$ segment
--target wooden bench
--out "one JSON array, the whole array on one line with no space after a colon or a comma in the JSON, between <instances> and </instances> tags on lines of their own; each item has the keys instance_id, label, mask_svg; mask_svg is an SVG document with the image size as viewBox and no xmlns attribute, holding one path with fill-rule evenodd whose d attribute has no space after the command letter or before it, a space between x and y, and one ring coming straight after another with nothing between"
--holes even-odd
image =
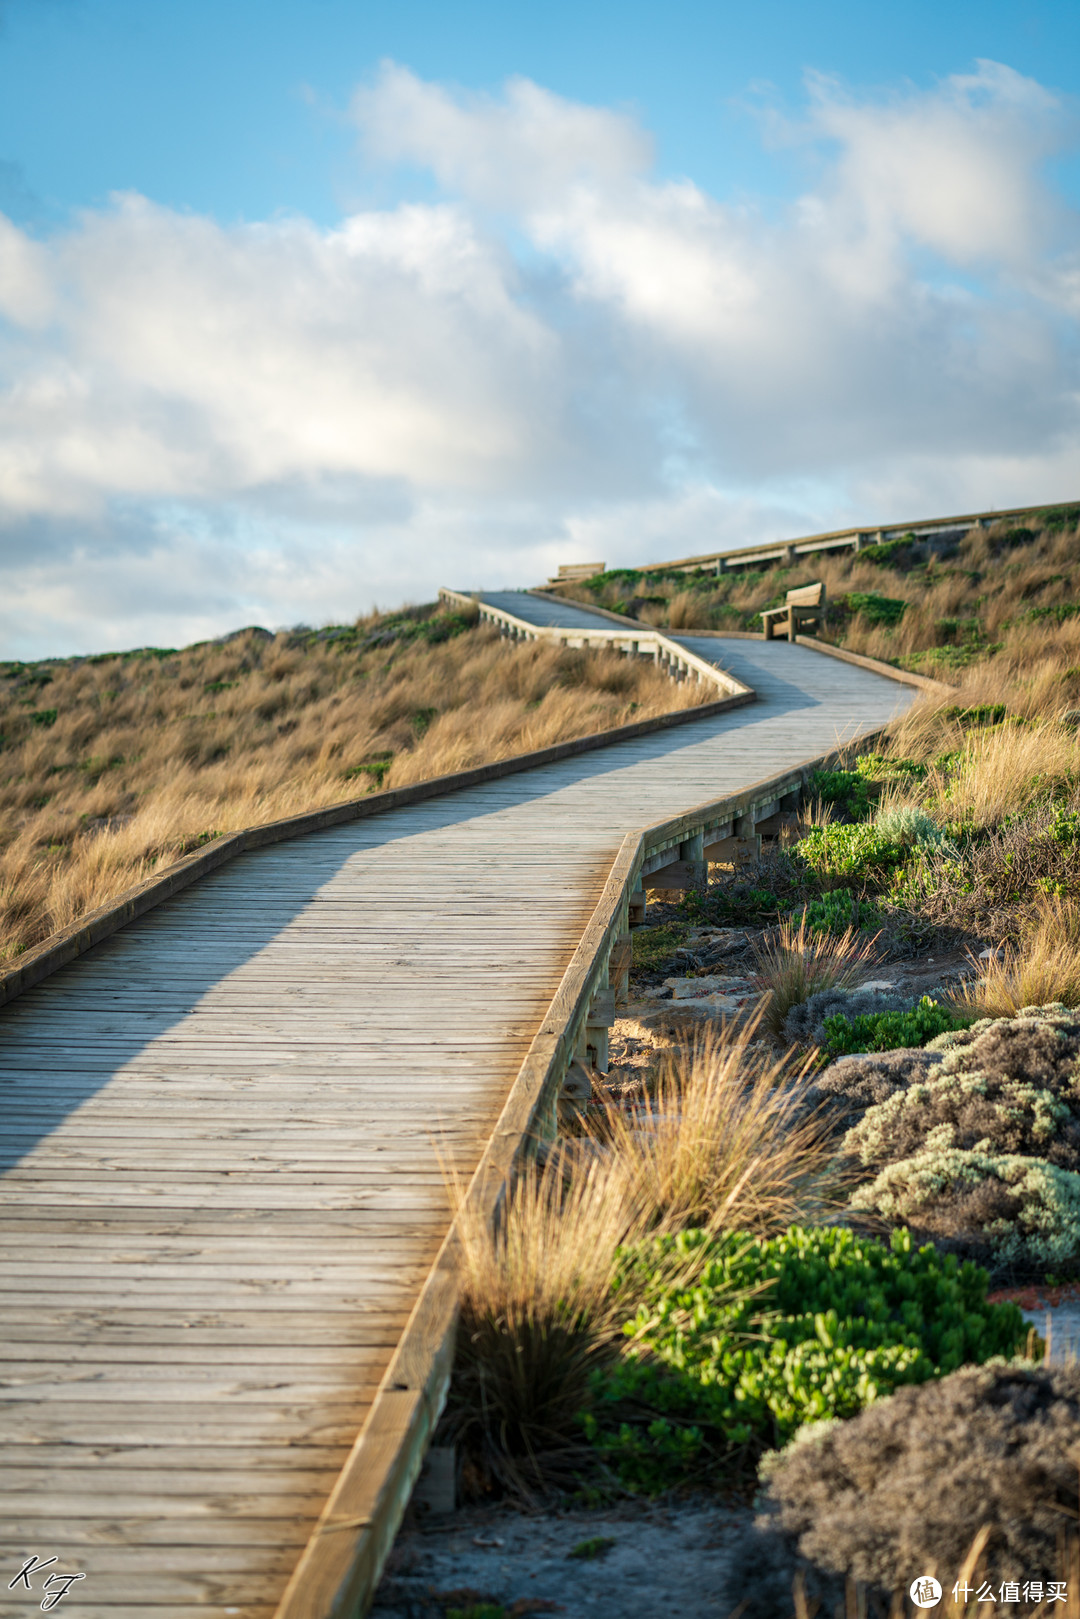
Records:
<instances>
[{"instance_id":1,"label":"wooden bench","mask_svg":"<svg viewBox=\"0 0 1080 1619\"><path fill-rule=\"evenodd\" d=\"M788 640L793 642L804 626L810 625L819 630L824 625L826 609L826 594L824 584L819 582L787 591L785 605L763 611L759 616L763 619L764 638L768 640L774 638L774 626L778 621L785 620Z\"/></svg>"}]
</instances>

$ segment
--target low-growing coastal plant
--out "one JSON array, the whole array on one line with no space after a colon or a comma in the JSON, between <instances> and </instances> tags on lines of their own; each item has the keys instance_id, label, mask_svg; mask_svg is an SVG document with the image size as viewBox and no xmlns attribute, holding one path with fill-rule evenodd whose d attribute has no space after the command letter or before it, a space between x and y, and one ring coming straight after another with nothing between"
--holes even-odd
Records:
<instances>
[{"instance_id":1,"label":"low-growing coastal plant","mask_svg":"<svg viewBox=\"0 0 1080 1619\"><path fill-rule=\"evenodd\" d=\"M881 913L871 901L856 896L848 886L827 890L804 906L802 912L803 921L812 934L819 936L854 931L861 932L880 928L883 920Z\"/></svg>"},{"instance_id":2,"label":"low-growing coastal plant","mask_svg":"<svg viewBox=\"0 0 1080 1619\"><path fill-rule=\"evenodd\" d=\"M853 986L876 959L875 940L862 940L850 924L842 934L817 930L804 912L797 924L789 918L753 948L757 982L768 995L764 1016L765 1027L778 1038L791 1008L823 990Z\"/></svg>"},{"instance_id":3,"label":"low-growing coastal plant","mask_svg":"<svg viewBox=\"0 0 1080 1619\"><path fill-rule=\"evenodd\" d=\"M631 1248L623 1257L621 1274L640 1295L640 1307L624 1329L630 1344L621 1358L598 1369L593 1378L593 1407L584 1424L588 1437L627 1487L654 1493L675 1483L705 1479L787 1441L804 1425L852 1415L904 1384L924 1382L966 1364L1013 1353L1029 1331L1017 1306L986 1303L987 1273L914 1243L907 1232L895 1232L889 1245L842 1228L791 1229L772 1239L714 1238L693 1229Z\"/></svg>"},{"instance_id":4,"label":"low-growing coastal plant","mask_svg":"<svg viewBox=\"0 0 1080 1619\"><path fill-rule=\"evenodd\" d=\"M819 1081L824 1101L833 1092L850 1125L843 1142L844 1151L878 1173L852 1193L852 1208L913 1228L940 1245L977 1260L1005 1279L1072 1270L1080 1254L1080 1015L1062 1005L1023 1009L1017 1017L980 1021L934 1038L923 1051L900 1050L863 1061L851 1058L829 1070Z\"/></svg>"},{"instance_id":5,"label":"low-growing coastal plant","mask_svg":"<svg viewBox=\"0 0 1080 1619\"><path fill-rule=\"evenodd\" d=\"M1080 1174L1051 1165L1042 1158L932 1145L906 1159L886 1166L870 1184L858 1188L852 1196L852 1207L913 1227L940 1243L977 1257L1003 1278L1039 1276L1049 1269L1072 1273L1080 1255Z\"/></svg>"},{"instance_id":6,"label":"low-growing coastal plant","mask_svg":"<svg viewBox=\"0 0 1080 1619\"><path fill-rule=\"evenodd\" d=\"M827 770L811 772L807 784L807 792L812 802L816 800L819 804L832 806L853 820L863 820L869 812L869 795L865 773L855 770Z\"/></svg>"},{"instance_id":7,"label":"low-growing coastal plant","mask_svg":"<svg viewBox=\"0 0 1080 1619\"><path fill-rule=\"evenodd\" d=\"M862 881L875 876L883 876L904 862L906 848L897 838L873 823L820 825L812 828L797 846L797 855L820 876Z\"/></svg>"},{"instance_id":8,"label":"low-growing coastal plant","mask_svg":"<svg viewBox=\"0 0 1080 1619\"><path fill-rule=\"evenodd\" d=\"M975 1020L975 1014L962 1015L924 995L915 1006L907 1010L889 1010L860 1013L850 1017L841 1011L823 1019L829 1054L833 1056L862 1052L882 1052L898 1048L922 1046L943 1033L966 1027Z\"/></svg>"},{"instance_id":9,"label":"low-growing coastal plant","mask_svg":"<svg viewBox=\"0 0 1080 1619\"><path fill-rule=\"evenodd\" d=\"M1076 1575L1076 1458L1080 1437L1080 1370L1075 1366L993 1365L962 1368L945 1378L902 1389L850 1420L809 1432L769 1467L763 1514L735 1551L731 1588L745 1593L745 1619L786 1619L812 1612L874 1615L875 1619L904 1612L913 1571L935 1572L947 1595L941 1610L963 1615L1052 1615L1063 1610L1057 1599L1046 1603L1051 1580L1065 1581L1070 1600ZM953 1608L950 1595L956 1577L973 1595ZM997 1601L1005 1581L1017 1584L1017 1601ZM1071 1524L1072 1542L1067 1554L1062 1542ZM792 1587L796 1580L801 1593L793 1608ZM1020 1599L1034 1585L1037 1595Z\"/></svg>"}]
</instances>

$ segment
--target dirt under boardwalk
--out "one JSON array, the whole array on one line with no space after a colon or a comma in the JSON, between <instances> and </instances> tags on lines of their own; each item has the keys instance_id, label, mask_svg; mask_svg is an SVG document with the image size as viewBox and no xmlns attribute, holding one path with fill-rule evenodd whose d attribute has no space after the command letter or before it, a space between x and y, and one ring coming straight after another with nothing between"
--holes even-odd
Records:
<instances>
[{"instance_id":1,"label":"dirt under boardwalk","mask_svg":"<svg viewBox=\"0 0 1080 1619\"><path fill-rule=\"evenodd\" d=\"M125 929L0 1012L0 1084L5 1172L0 1183L0 1267L5 1401L0 1446L0 1617L39 1612L44 1580L57 1573L84 1573L60 1607L67 1616L270 1617L367 1408L447 1223L438 1148L464 1171L474 1164L595 902L623 834L775 773L884 721L913 695L890 681L796 646L685 638L760 691L756 705L243 856ZM6 1586L29 1556L58 1559L13 1592Z\"/></svg>"}]
</instances>

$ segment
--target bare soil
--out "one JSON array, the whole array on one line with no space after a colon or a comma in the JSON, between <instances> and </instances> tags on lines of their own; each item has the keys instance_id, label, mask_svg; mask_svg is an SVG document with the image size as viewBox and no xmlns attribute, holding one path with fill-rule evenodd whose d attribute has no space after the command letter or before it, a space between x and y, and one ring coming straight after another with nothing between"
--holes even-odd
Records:
<instances>
[{"instance_id":1,"label":"bare soil","mask_svg":"<svg viewBox=\"0 0 1080 1619\"><path fill-rule=\"evenodd\" d=\"M742 1598L729 1588L728 1571L734 1543L751 1518L749 1509L729 1508L704 1500L661 1505L630 1502L605 1510L572 1509L526 1514L504 1507L471 1507L422 1524L413 1519L400 1531L369 1619L437 1619L489 1605L509 1617L550 1611L571 1619L727 1619Z\"/></svg>"}]
</instances>

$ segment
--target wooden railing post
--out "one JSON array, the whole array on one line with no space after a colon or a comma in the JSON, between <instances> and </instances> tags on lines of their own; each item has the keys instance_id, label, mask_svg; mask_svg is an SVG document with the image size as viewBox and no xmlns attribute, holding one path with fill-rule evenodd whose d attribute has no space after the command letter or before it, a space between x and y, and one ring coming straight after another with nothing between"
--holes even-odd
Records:
<instances>
[{"instance_id":1,"label":"wooden railing post","mask_svg":"<svg viewBox=\"0 0 1080 1619\"><path fill-rule=\"evenodd\" d=\"M687 874L690 888L704 892L708 885L708 868L704 854L704 832L700 830L679 845L679 859L690 868Z\"/></svg>"}]
</instances>

